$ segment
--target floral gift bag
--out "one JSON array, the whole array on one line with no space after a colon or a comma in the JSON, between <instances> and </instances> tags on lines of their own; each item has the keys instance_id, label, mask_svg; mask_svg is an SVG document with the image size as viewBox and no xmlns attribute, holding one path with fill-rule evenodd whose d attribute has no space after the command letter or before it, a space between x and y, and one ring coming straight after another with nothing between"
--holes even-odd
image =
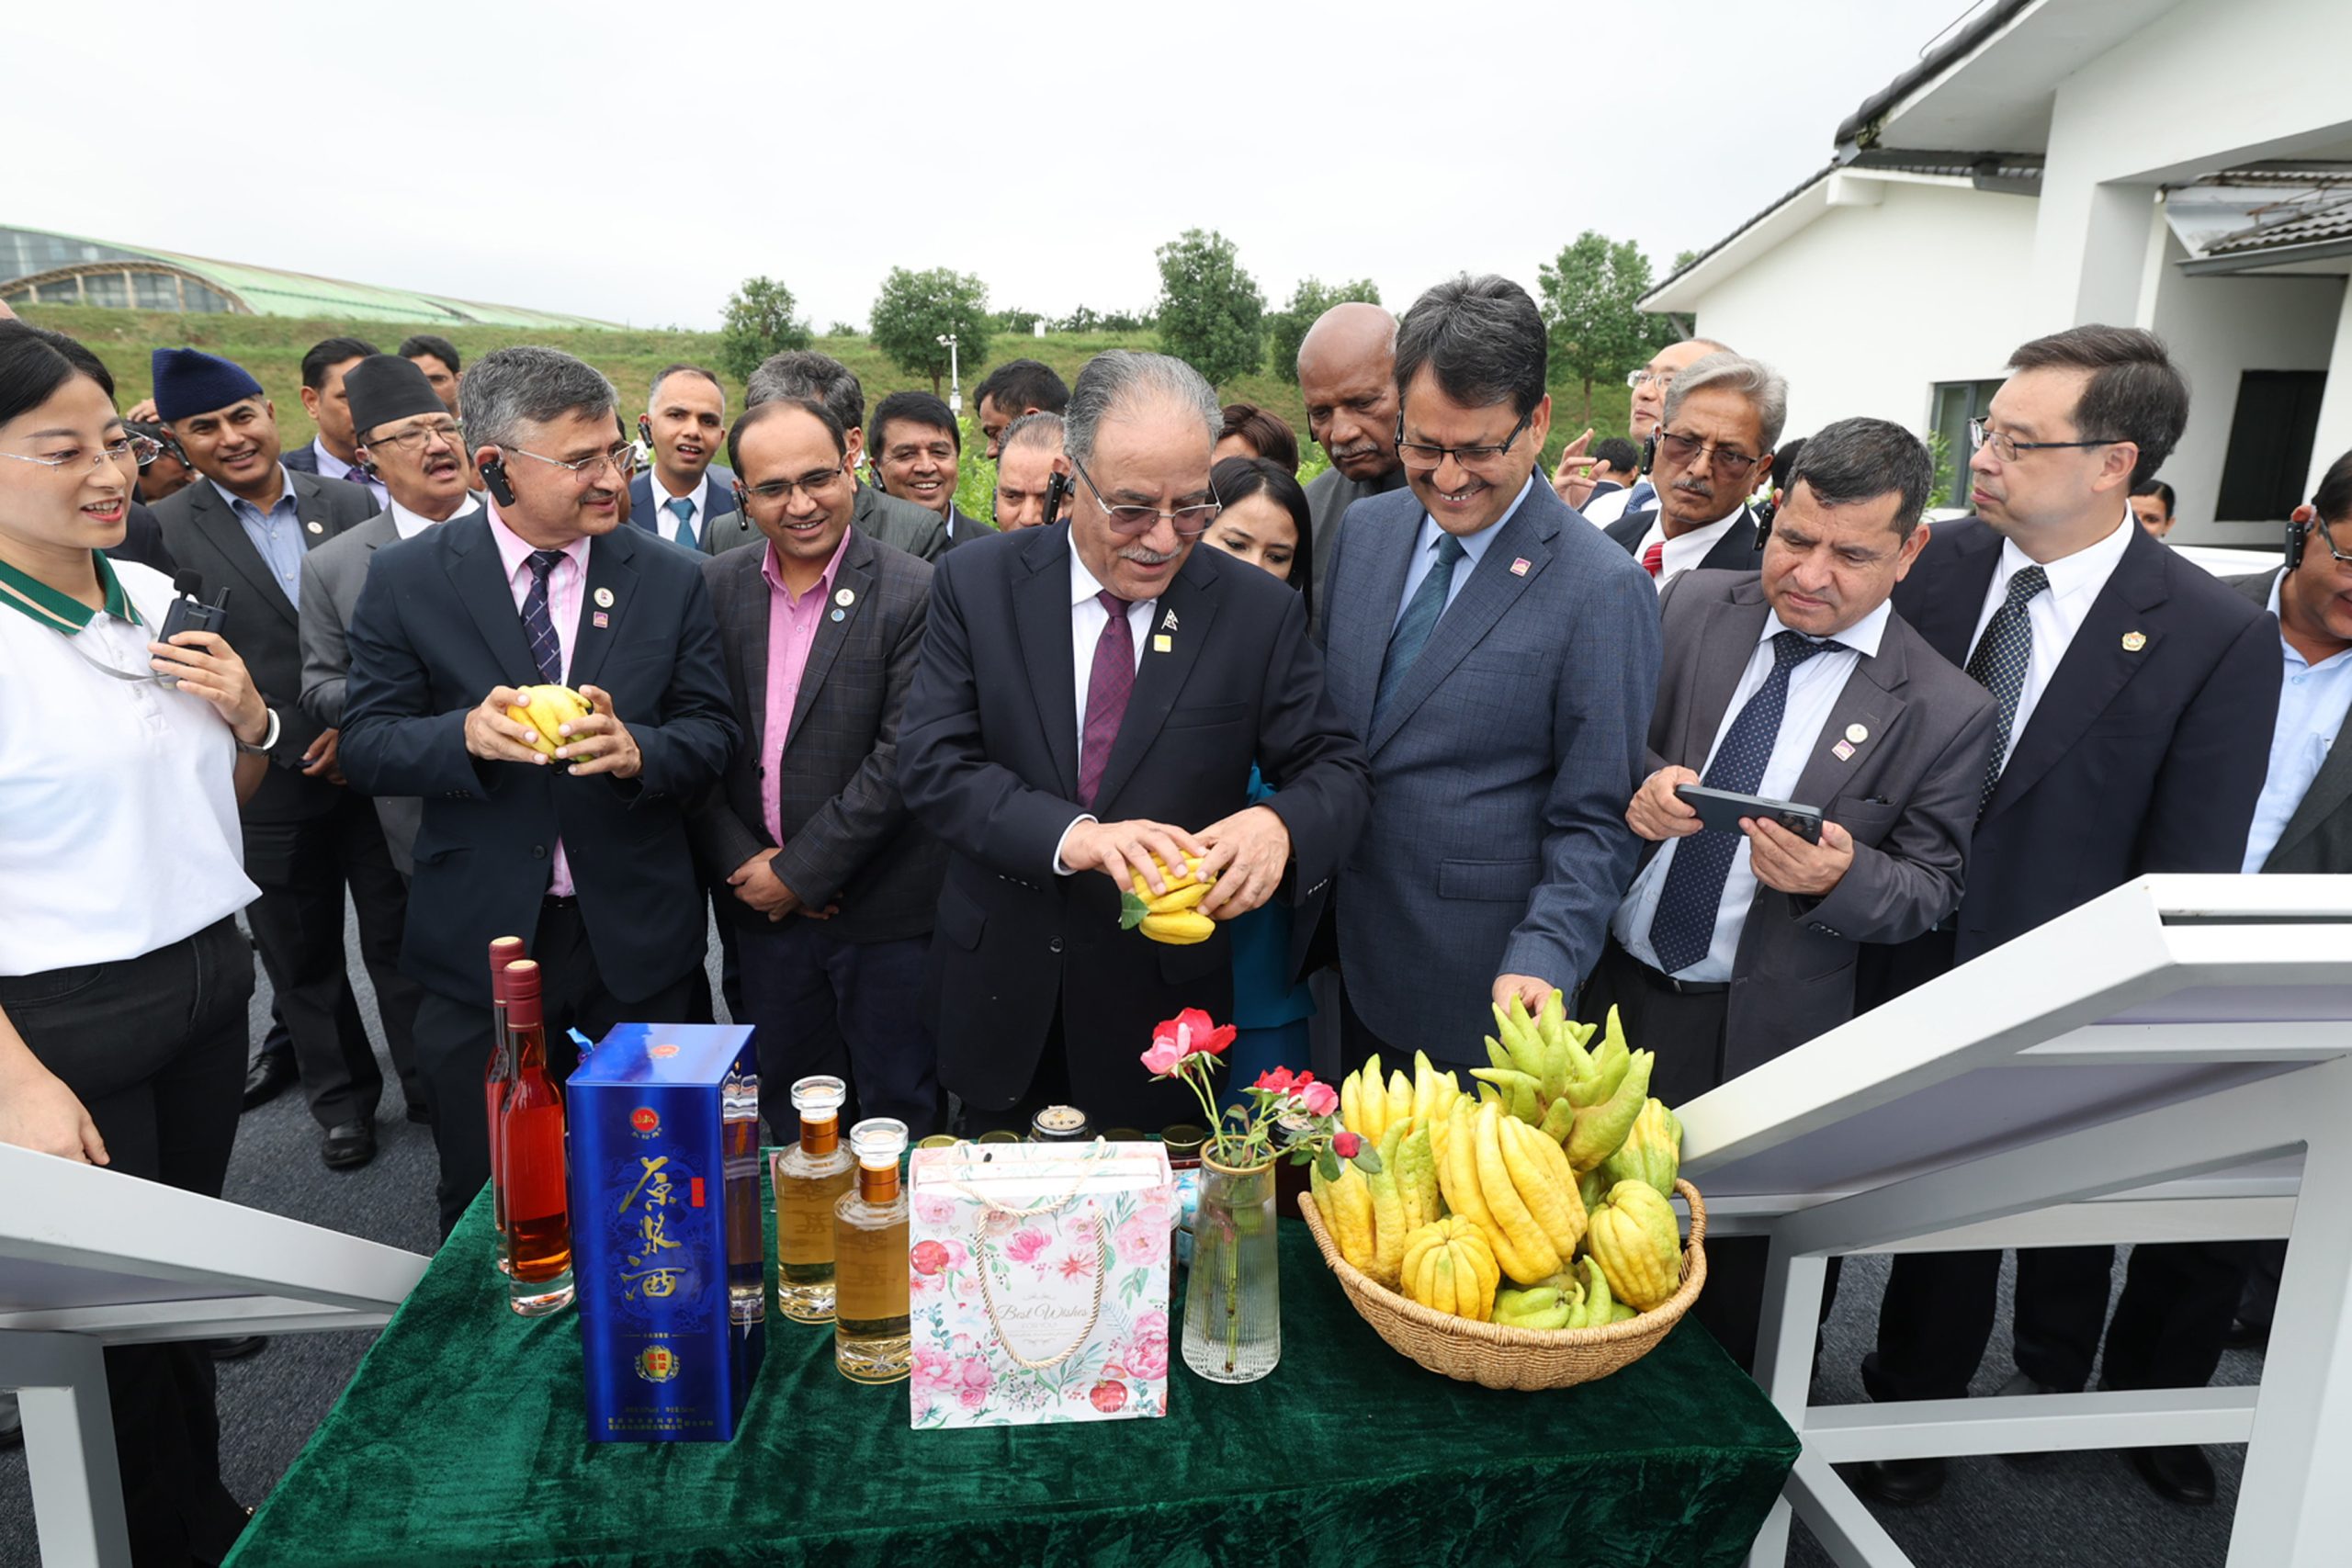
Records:
<instances>
[{"instance_id":1,"label":"floral gift bag","mask_svg":"<svg viewBox=\"0 0 2352 1568\"><path fill-rule=\"evenodd\" d=\"M1161 1416L1166 1412L1170 1342L1170 1253L1178 1199L1165 1152L1158 1143L978 1145L917 1150L910 1164L911 1427L949 1428Z\"/></svg>"}]
</instances>

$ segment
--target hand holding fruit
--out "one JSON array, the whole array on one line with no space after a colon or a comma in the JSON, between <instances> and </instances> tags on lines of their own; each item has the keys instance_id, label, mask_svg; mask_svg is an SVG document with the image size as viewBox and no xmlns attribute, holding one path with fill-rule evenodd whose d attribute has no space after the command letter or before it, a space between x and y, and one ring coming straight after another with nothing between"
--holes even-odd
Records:
<instances>
[{"instance_id":1,"label":"hand holding fruit","mask_svg":"<svg viewBox=\"0 0 2352 1568\"><path fill-rule=\"evenodd\" d=\"M635 739L616 716L610 694L598 686L583 686L576 695L591 705L591 712L567 719L558 727L557 760L570 762L569 772L576 775L607 773L619 780L633 778L642 770L642 755Z\"/></svg>"},{"instance_id":2,"label":"hand holding fruit","mask_svg":"<svg viewBox=\"0 0 2352 1568\"><path fill-rule=\"evenodd\" d=\"M1151 897L1171 891L1165 868L1204 859L1209 852L1194 834L1171 825L1141 818L1108 823L1080 819L1067 829L1059 853L1061 863L1073 872L1097 870L1109 876L1124 889L1139 878Z\"/></svg>"},{"instance_id":3,"label":"hand holding fruit","mask_svg":"<svg viewBox=\"0 0 2352 1568\"><path fill-rule=\"evenodd\" d=\"M1148 939L1172 945L1193 945L1214 934L1217 923L1199 908L1212 892L1216 878L1204 873L1204 861L1194 855L1175 863L1181 869L1172 871L1156 853L1150 859L1165 891L1154 892L1140 872L1130 874L1130 891L1122 895L1121 930L1139 929Z\"/></svg>"},{"instance_id":4,"label":"hand holding fruit","mask_svg":"<svg viewBox=\"0 0 2352 1568\"><path fill-rule=\"evenodd\" d=\"M1292 853L1289 829L1279 814L1264 805L1250 807L1204 829L1199 838L1209 849L1203 875L1216 885L1201 906L1201 913L1216 919L1229 919L1263 905L1280 884Z\"/></svg>"},{"instance_id":5,"label":"hand holding fruit","mask_svg":"<svg viewBox=\"0 0 2352 1568\"><path fill-rule=\"evenodd\" d=\"M553 757L554 742L543 736L530 714L528 694L562 688L515 688L501 685L492 689L478 706L467 712L462 733L468 752L478 759L543 765Z\"/></svg>"}]
</instances>

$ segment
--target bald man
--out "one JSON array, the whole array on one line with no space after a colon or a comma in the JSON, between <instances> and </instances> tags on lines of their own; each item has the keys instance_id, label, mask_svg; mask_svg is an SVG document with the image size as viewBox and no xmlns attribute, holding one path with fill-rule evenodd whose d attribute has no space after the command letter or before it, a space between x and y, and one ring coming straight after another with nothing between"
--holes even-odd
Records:
<instances>
[{"instance_id":1,"label":"bald man","mask_svg":"<svg viewBox=\"0 0 2352 1568\"><path fill-rule=\"evenodd\" d=\"M1398 396L1393 375L1396 318L1377 305L1349 301L1333 307L1316 321L1301 341L1296 365L1311 436L1331 458L1331 468L1307 486L1314 564L1313 602L1319 607L1341 517L1354 502L1403 488L1406 477L1396 452Z\"/></svg>"},{"instance_id":2,"label":"bald man","mask_svg":"<svg viewBox=\"0 0 2352 1568\"><path fill-rule=\"evenodd\" d=\"M1631 439L1644 450L1645 476L1629 488L1590 499L1589 461L1577 461L1583 454L1583 438L1565 451L1553 480L1560 496L1596 525L1607 526L1631 513L1655 508L1657 492L1646 476L1650 455L1647 446L1662 422L1665 400L1676 373L1711 353L1732 351L1719 341L1693 337L1659 349L1634 377L1629 423Z\"/></svg>"}]
</instances>

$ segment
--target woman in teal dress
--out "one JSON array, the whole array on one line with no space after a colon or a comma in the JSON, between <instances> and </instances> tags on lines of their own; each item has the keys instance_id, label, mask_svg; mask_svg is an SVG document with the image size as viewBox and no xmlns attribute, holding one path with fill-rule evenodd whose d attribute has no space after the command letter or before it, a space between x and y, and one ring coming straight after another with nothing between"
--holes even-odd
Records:
<instances>
[{"instance_id":1,"label":"woman in teal dress","mask_svg":"<svg viewBox=\"0 0 2352 1568\"><path fill-rule=\"evenodd\" d=\"M1239 1102L1242 1091L1262 1073L1277 1066L1305 1068L1310 1063L1309 1020L1315 1009L1306 984L1292 984L1289 973L1294 913L1287 904L1272 901L1229 922L1234 964L1234 1021L1239 1032L1227 1053L1222 1091L1226 1103ZM1203 542L1283 579L1306 600L1312 578L1310 513L1304 491L1289 469L1271 459L1233 457L1216 464L1211 479L1224 508L1203 536ZM1253 805L1273 795L1254 767L1249 784Z\"/></svg>"}]
</instances>

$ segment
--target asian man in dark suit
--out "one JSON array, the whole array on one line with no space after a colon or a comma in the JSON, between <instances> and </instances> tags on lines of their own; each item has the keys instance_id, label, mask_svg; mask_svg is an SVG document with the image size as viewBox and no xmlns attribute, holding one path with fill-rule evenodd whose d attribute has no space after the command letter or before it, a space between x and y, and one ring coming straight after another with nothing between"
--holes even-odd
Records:
<instances>
[{"instance_id":1,"label":"asian man in dark suit","mask_svg":"<svg viewBox=\"0 0 2352 1568\"><path fill-rule=\"evenodd\" d=\"M1342 1053L1351 1064L1377 1049L1467 1066L1494 1005L1519 995L1533 1009L1555 988L1572 991L1600 957L1608 925L1634 868L1637 842L1623 813L1645 773L1644 743L1657 695L1659 647L1655 592L1628 558L1566 506L1535 469L1549 424L1545 332L1533 302L1515 283L1494 276L1452 280L1425 293L1400 324L1394 352L1406 490L1358 501L1346 513L1317 612L1335 706L1370 760L1374 805L1369 828L1345 863L1336 904L1344 996Z\"/></svg>"},{"instance_id":2,"label":"asian man in dark suit","mask_svg":"<svg viewBox=\"0 0 2352 1568\"><path fill-rule=\"evenodd\" d=\"M781 398L752 409L729 437L729 455L744 487L743 508L767 536L764 547L729 552L706 562L738 726L745 739L723 778L695 813L691 828L725 928L733 928L742 978L741 1020L756 1027L765 1114L780 1142L797 1135L789 1087L809 1074L837 1075L851 1086L844 1120L875 1115L904 1120L919 1137L937 1129L945 1107L937 1087L935 1050L919 1008L926 955L945 863L944 848L910 817L897 782L900 726L926 624L932 567L854 531L845 433L823 404Z\"/></svg>"},{"instance_id":3,"label":"asian man in dark suit","mask_svg":"<svg viewBox=\"0 0 2352 1568\"><path fill-rule=\"evenodd\" d=\"M680 362L665 367L653 378L646 410L637 420L639 434L650 452L650 460L630 483L630 522L686 547L709 553L711 531L719 521L736 511L733 472L715 460L728 436L725 392L715 376L699 367Z\"/></svg>"},{"instance_id":4,"label":"asian man in dark suit","mask_svg":"<svg viewBox=\"0 0 2352 1568\"><path fill-rule=\"evenodd\" d=\"M948 533L946 548L999 532L994 525L963 513L955 502L961 464L961 430L946 403L932 393L903 389L885 397L874 411L872 455L881 488L888 494L939 514Z\"/></svg>"},{"instance_id":5,"label":"asian man in dark suit","mask_svg":"<svg viewBox=\"0 0 2352 1568\"><path fill-rule=\"evenodd\" d=\"M737 739L708 594L693 555L620 525L633 448L616 438L614 389L594 368L552 349L525 346L491 353L467 372L461 392L462 421L490 505L377 552L351 627L344 761L354 785L371 794L423 797L402 967L425 987L416 1040L440 1159L439 1215L446 1235L490 1172L481 1085L490 1044L488 943L503 935L523 936L540 971L551 1067L560 1082L572 1066L569 1027L595 1037L624 1019L689 1021L709 1016L704 968L707 913L686 829L686 809L718 776ZM519 687L545 682L572 686L593 711L560 727L553 758L533 747L534 729L509 715Z\"/></svg>"},{"instance_id":6,"label":"asian man in dark suit","mask_svg":"<svg viewBox=\"0 0 2352 1568\"><path fill-rule=\"evenodd\" d=\"M2255 604L2150 538L2130 513L2128 493L2168 456L2187 422L2188 389L2158 339L2144 331L2089 324L2023 344L1984 420L1972 422L1973 517L1939 527L1893 602L1928 643L1989 689L1996 703L1996 739L1973 840L1965 895L1951 922L1902 947L1865 950L1856 999L1864 1009L1934 977L2142 874L2240 870L2278 707L2281 657L2276 627ZM1999 1253L1903 1254L1894 1265L1863 1382L1876 1400L1964 1397L1993 1327ZM2111 1284L2111 1247L2020 1250L2017 1280L2014 1394L2080 1390L2087 1378ZM2106 1345L2105 1382L2126 1390L2183 1385L2197 1369L2147 1334L2154 1315L2120 1313ZM2235 1298L2237 1273L2196 1247L2137 1246L2125 1289ZM1859 1466L1855 1484L1889 1502L1918 1503L1941 1488L1945 1461L1928 1458ZM2188 1450L2166 1450L2155 1488L2188 1501L2200 1489Z\"/></svg>"},{"instance_id":7,"label":"asian man in dark suit","mask_svg":"<svg viewBox=\"0 0 2352 1568\"><path fill-rule=\"evenodd\" d=\"M156 504L164 546L181 570L200 577L202 598L230 591L228 630L282 727L264 784L242 807L247 873L264 891L246 917L291 1040L304 1093L322 1131L322 1157L333 1169L363 1166L375 1153L373 1117L382 1089L381 1073L345 971L344 908L346 886L359 914L361 944L388 1034L405 1032L411 990L399 972L398 876L371 804L344 787L338 766L338 731L304 713L299 606L300 574L309 551L365 521L378 510L366 490L282 466L274 406L242 367L191 349L154 351L154 385L159 414L202 478Z\"/></svg>"},{"instance_id":8,"label":"asian man in dark suit","mask_svg":"<svg viewBox=\"0 0 2352 1568\"><path fill-rule=\"evenodd\" d=\"M853 473L867 457L865 436L865 402L861 384L845 366L823 354L805 349L770 355L746 382L746 410L772 398L793 397L823 402L847 431ZM948 533L940 513L862 483L858 487L854 526L869 536L926 560L935 561L948 547ZM763 536L740 513L715 525L709 553L763 542Z\"/></svg>"},{"instance_id":9,"label":"asian man in dark suit","mask_svg":"<svg viewBox=\"0 0 2352 1568\"><path fill-rule=\"evenodd\" d=\"M1853 1014L1855 964L1864 944L1901 942L1924 934L1959 905L1969 834L1992 740L1993 699L1893 613L1886 600L1928 540L1921 515L1932 485L1932 461L1918 438L1887 422L1857 418L1827 425L1808 448L1762 553L1761 574L1700 570L1679 575L1660 598L1666 661L1650 733L1650 773L1625 814L1646 848L1578 1011L1597 1020L1616 1005L1629 1036L1657 1053L1650 1093L1676 1106L1846 1022ZM1761 1239L1731 1235L1709 1247L1710 1281L1700 1316L1735 1360L1752 1367L1767 1256ZM1703 831L1696 810L1675 793L1688 784L1811 806L1824 818L1816 843L1762 816L1736 832Z\"/></svg>"},{"instance_id":10,"label":"asian man in dark suit","mask_svg":"<svg viewBox=\"0 0 2352 1568\"><path fill-rule=\"evenodd\" d=\"M1136 876L1164 888L1160 867L1196 852L1216 881L1199 908L1213 918L1240 914L1279 896L1302 908L1301 939L1367 810L1363 758L1329 700L1299 596L1268 573L1194 543L1216 512L1209 456L1223 418L1215 394L1195 370L1168 356L1109 351L1080 372L1066 413L1066 455L1078 479L1069 521L983 539L953 552L934 574L929 629L900 738L900 784L910 811L952 850L932 949L929 987L943 1086L964 1101L970 1126L1025 1126L1035 1109L1070 1099L1102 1124L1155 1127L1180 1117L1190 1098L1170 1083L1151 1083L1137 1059L1157 1024L1188 1007L1230 1016L1233 954L1222 930L1193 946L1164 946L1121 926L1121 897ZM1261 806L1248 804L1253 762L1278 794Z\"/></svg>"},{"instance_id":11,"label":"asian man in dark suit","mask_svg":"<svg viewBox=\"0 0 2352 1568\"><path fill-rule=\"evenodd\" d=\"M1757 522L1745 499L1770 479L1773 450L1785 422L1787 389L1781 378L1758 363L1725 350L1705 355L1673 375L1656 434L1650 478L1657 492L1653 502L1606 525L1605 533L1641 563L1662 590L1687 570L1756 571L1759 564Z\"/></svg>"}]
</instances>

